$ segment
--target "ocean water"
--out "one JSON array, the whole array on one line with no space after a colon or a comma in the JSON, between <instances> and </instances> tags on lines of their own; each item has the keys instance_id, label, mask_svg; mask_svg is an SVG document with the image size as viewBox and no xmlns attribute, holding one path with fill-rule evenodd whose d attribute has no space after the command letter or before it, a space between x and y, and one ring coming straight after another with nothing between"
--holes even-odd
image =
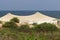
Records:
<instances>
[{"instance_id":1,"label":"ocean water","mask_svg":"<svg viewBox=\"0 0 60 40\"><path fill-rule=\"evenodd\" d=\"M60 11L0 11L0 17L1 17L7 14L7 13L11 13L17 15L22 15L20 16L24 15L22 16L31 15L37 12L41 12L43 14L56 18L60 18Z\"/></svg>"}]
</instances>

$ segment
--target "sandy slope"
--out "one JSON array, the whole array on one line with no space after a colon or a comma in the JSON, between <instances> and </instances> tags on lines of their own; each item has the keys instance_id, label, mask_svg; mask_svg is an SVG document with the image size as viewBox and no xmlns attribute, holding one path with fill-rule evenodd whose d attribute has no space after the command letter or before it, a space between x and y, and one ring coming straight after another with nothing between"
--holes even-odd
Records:
<instances>
[{"instance_id":1,"label":"sandy slope","mask_svg":"<svg viewBox=\"0 0 60 40\"><path fill-rule=\"evenodd\" d=\"M35 14L27 16L22 16L14 15L10 13L9 13L4 16L0 18L1 21L8 21L14 17L17 17L20 21L22 23L29 23L30 24L34 22L35 24L35 22L39 24L45 22L52 23L57 22L53 20L55 20L55 18L47 16L41 13L37 12Z\"/></svg>"}]
</instances>

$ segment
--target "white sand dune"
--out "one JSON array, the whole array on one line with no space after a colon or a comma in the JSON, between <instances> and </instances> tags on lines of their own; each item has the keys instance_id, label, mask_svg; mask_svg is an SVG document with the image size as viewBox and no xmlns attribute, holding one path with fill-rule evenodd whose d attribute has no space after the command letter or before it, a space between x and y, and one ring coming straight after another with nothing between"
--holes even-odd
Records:
<instances>
[{"instance_id":1,"label":"white sand dune","mask_svg":"<svg viewBox=\"0 0 60 40\"><path fill-rule=\"evenodd\" d=\"M25 22L30 24L34 23L38 23L39 24L44 22L53 23L57 21L53 21L57 18L50 17L43 14L39 12L34 13L36 14L25 16L20 16L9 13L4 16L0 18L1 21L6 21L4 22L8 21L14 17L16 17L21 21L19 22L23 23Z\"/></svg>"}]
</instances>

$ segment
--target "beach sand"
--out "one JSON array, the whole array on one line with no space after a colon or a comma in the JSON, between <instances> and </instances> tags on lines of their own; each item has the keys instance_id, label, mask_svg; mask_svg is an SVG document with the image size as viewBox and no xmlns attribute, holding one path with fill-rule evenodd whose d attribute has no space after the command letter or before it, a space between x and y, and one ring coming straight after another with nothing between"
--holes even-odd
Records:
<instances>
[{"instance_id":1,"label":"beach sand","mask_svg":"<svg viewBox=\"0 0 60 40\"><path fill-rule=\"evenodd\" d=\"M37 23L39 24L45 22L51 23L55 22L54 19L57 19L43 14L39 12L34 13L36 14L24 16L20 16L9 13L4 16L0 18L0 21L4 21L5 22L10 20L15 17L17 17L20 21L20 23L30 23L28 24Z\"/></svg>"}]
</instances>

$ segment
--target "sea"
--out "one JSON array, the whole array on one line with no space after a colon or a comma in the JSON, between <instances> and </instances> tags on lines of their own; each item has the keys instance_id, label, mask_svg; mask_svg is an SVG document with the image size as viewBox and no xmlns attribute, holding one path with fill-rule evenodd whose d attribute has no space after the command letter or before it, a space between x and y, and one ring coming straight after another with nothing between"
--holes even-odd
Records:
<instances>
[{"instance_id":1,"label":"sea","mask_svg":"<svg viewBox=\"0 0 60 40\"><path fill-rule=\"evenodd\" d=\"M17 15L18 15L21 16L19 15L24 16L31 15L37 13L35 12L39 12L48 16L49 16L60 19L60 11L0 11L0 17L1 17L7 14L7 13L11 13Z\"/></svg>"}]
</instances>

